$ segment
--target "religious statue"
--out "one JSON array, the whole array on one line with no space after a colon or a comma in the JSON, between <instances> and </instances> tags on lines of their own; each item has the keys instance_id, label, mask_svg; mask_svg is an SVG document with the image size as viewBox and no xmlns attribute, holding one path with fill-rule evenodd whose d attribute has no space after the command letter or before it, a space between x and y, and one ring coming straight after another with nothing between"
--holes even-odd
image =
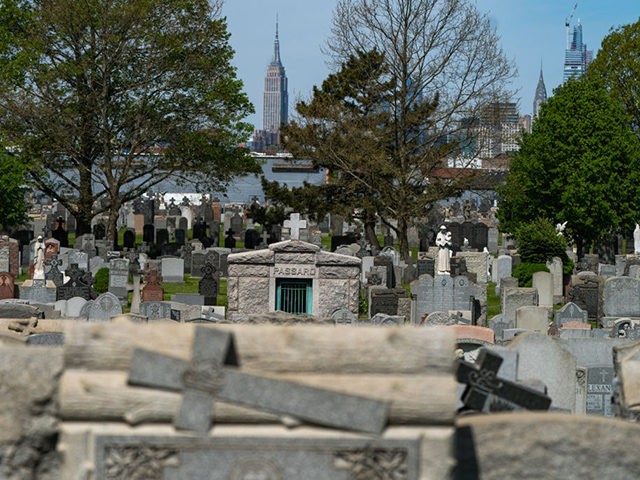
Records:
<instances>
[{"instance_id":1,"label":"religious statue","mask_svg":"<svg viewBox=\"0 0 640 480\"><path fill-rule=\"evenodd\" d=\"M444 225L442 225L436 237L435 244L439 247L436 265L436 273L442 275L450 275L450 264L451 248L452 244L451 239L451 234Z\"/></svg>"},{"instance_id":2,"label":"religious statue","mask_svg":"<svg viewBox=\"0 0 640 480\"><path fill-rule=\"evenodd\" d=\"M568 222L566 221L563 223L557 223L556 226L556 232L558 236L564 236L564 231Z\"/></svg>"},{"instance_id":3,"label":"religious statue","mask_svg":"<svg viewBox=\"0 0 640 480\"><path fill-rule=\"evenodd\" d=\"M34 267L33 279L45 279L44 263L45 255L45 247L43 237L39 236L35 244Z\"/></svg>"},{"instance_id":4,"label":"religious statue","mask_svg":"<svg viewBox=\"0 0 640 480\"><path fill-rule=\"evenodd\" d=\"M633 234L634 238L634 254L640 254L640 225L638 224L637 223Z\"/></svg>"}]
</instances>

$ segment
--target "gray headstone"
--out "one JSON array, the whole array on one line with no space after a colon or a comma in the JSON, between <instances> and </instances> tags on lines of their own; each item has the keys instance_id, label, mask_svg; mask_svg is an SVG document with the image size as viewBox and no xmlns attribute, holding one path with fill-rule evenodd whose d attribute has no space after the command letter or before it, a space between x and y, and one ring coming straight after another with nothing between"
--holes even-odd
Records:
<instances>
[{"instance_id":1,"label":"gray headstone","mask_svg":"<svg viewBox=\"0 0 640 480\"><path fill-rule=\"evenodd\" d=\"M99 295L92 303L88 313L88 321L109 321L112 317L123 313L119 298L110 292L106 292L106 293Z\"/></svg>"}]
</instances>

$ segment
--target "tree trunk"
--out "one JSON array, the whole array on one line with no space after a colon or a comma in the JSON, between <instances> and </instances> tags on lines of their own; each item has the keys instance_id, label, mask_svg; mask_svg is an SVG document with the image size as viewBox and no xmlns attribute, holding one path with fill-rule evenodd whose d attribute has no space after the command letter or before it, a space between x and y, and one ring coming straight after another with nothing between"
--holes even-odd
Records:
<instances>
[{"instance_id":1,"label":"tree trunk","mask_svg":"<svg viewBox=\"0 0 640 480\"><path fill-rule=\"evenodd\" d=\"M408 224L406 220L402 217L398 219L398 224L397 233L400 244L400 254L402 260L406 260L410 255L408 240Z\"/></svg>"},{"instance_id":2,"label":"tree trunk","mask_svg":"<svg viewBox=\"0 0 640 480\"><path fill-rule=\"evenodd\" d=\"M85 162L84 168L79 169L80 181L78 191L79 197L75 216L76 220L76 236L77 236L92 232L91 226L91 222L93 218L93 205L94 201L91 171L92 166L92 162Z\"/></svg>"},{"instance_id":3,"label":"tree trunk","mask_svg":"<svg viewBox=\"0 0 640 480\"><path fill-rule=\"evenodd\" d=\"M109 211L107 230L107 238L111 238L114 251L115 250L119 250L118 239L118 233L117 222L119 214L119 210L121 205L119 201L112 199L111 203L111 207Z\"/></svg>"},{"instance_id":4,"label":"tree trunk","mask_svg":"<svg viewBox=\"0 0 640 480\"><path fill-rule=\"evenodd\" d=\"M364 232L366 241L371 245L372 253L375 256L381 249L381 247L377 236L375 230L376 219L375 214L370 214L369 212L365 212L364 217Z\"/></svg>"}]
</instances>

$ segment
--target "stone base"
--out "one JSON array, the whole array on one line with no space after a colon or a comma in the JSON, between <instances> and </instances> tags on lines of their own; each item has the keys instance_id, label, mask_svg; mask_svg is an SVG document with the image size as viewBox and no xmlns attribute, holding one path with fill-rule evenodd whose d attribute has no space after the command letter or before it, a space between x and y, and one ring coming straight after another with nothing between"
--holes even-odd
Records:
<instances>
[{"instance_id":1,"label":"stone base","mask_svg":"<svg viewBox=\"0 0 640 480\"><path fill-rule=\"evenodd\" d=\"M617 316L613 317L602 317L601 322L603 328L612 328L618 320L622 319L623 318L632 320L632 323L636 324L640 324L640 317L628 317Z\"/></svg>"},{"instance_id":2,"label":"stone base","mask_svg":"<svg viewBox=\"0 0 640 480\"><path fill-rule=\"evenodd\" d=\"M384 478L395 478L405 472L400 478L411 480L448 479L452 467L453 427L390 427L379 437L308 427L289 429L277 425L261 426L240 425L228 426L215 426L208 436L196 436L176 431L171 425L147 426L133 428L123 424L67 423L63 424L59 449L64 457L60 478L86 478L92 471L94 480L106 480L114 478L154 478L171 480L203 478L214 480L257 478L288 480L324 480L352 478L349 472L359 472L359 478L376 478L384 472ZM370 470L370 475L362 475Z\"/></svg>"},{"instance_id":3,"label":"stone base","mask_svg":"<svg viewBox=\"0 0 640 480\"><path fill-rule=\"evenodd\" d=\"M49 280L27 279L19 287L19 298L22 299L28 300L33 303L40 303L44 304L56 302L56 286L53 281Z\"/></svg>"}]
</instances>

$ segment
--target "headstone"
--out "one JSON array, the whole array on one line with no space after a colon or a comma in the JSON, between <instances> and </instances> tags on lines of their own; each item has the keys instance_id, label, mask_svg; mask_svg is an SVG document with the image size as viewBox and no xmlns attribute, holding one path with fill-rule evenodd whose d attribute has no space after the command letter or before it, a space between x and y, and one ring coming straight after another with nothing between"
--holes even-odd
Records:
<instances>
[{"instance_id":1,"label":"headstone","mask_svg":"<svg viewBox=\"0 0 640 480\"><path fill-rule=\"evenodd\" d=\"M431 258L423 258L417 260L417 277L427 274L427 275L434 276L435 260Z\"/></svg>"},{"instance_id":2,"label":"headstone","mask_svg":"<svg viewBox=\"0 0 640 480\"><path fill-rule=\"evenodd\" d=\"M559 310L555 311L554 316L556 324L560 327L567 322L580 322L587 325L588 319L588 315L586 311L581 309L575 304L570 302L565 305Z\"/></svg>"},{"instance_id":3,"label":"headstone","mask_svg":"<svg viewBox=\"0 0 640 480\"><path fill-rule=\"evenodd\" d=\"M4 271L0 273L0 299L13 299L15 296L15 284L14 286L15 273Z\"/></svg>"},{"instance_id":4,"label":"headstone","mask_svg":"<svg viewBox=\"0 0 640 480\"><path fill-rule=\"evenodd\" d=\"M406 291L402 288L395 288L393 289L373 289L371 292L369 310L370 317L372 317L379 313L387 315L396 316L398 315L398 298L405 298L407 295Z\"/></svg>"},{"instance_id":5,"label":"headstone","mask_svg":"<svg viewBox=\"0 0 640 480\"><path fill-rule=\"evenodd\" d=\"M85 271L89 271L89 255L85 252L77 250L71 250L68 255L68 265L76 264L80 270Z\"/></svg>"},{"instance_id":6,"label":"headstone","mask_svg":"<svg viewBox=\"0 0 640 480\"><path fill-rule=\"evenodd\" d=\"M559 303L563 303L564 296L563 285L563 265L562 261L559 257L555 257L550 261L546 265L553 278L553 300L554 304Z\"/></svg>"},{"instance_id":7,"label":"headstone","mask_svg":"<svg viewBox=\"0 0 640 480\"><path fill-rule=\"evenodd\" d=\"M171 306L170 302L156 301L143 301L140 305L140 314L148 318L148 320L152 320L171 319Z\"/></svg>"},{"instance_id":8,"label":"headstone","mask_svg":"<svg viewBox=\"0 0 640 480\"><path fill-rule=\"evenodd\" d=\"M512 271L512 266L513 260L510 255L500 255L497 260L497 264L494 270L494 275L493 282L496 283L496 293L500 295L501 289L501 279L505 277L511 277Z\"/></svg>"},{"instance_id":9,"label":"headstone","mask_svg":"<svg viewBox=\"0 0 640 480\"><path fill-rule=\"evenodd\" d=\"M97 293L93 289L92 285L95 283L95 279L92 277L91 273L80 270L76 264L71 264L69 268L66 269L65 274L69 279L67 282L57 288L56 296L55 300L68 300L74 297L81 297L87 300L91 300L97 297Z\"/></svg>"},{"instance_id":10,"label":"headstone","mask_svg":"<svg viewBox=\"0 0 640 480\"><path fill-rule=\"evenodd\" d=\"M64 274L60 271L59 266L61 265L61 261L56 257L55 257L50 260L48 270L45 271L45 279L54 283L56 287L63 285L64 281Z\"/></svg>"},{"instance_id":11,"label":"headstone","mask_svg":"<svg viewBox=\"0 0 640 480\"><path fill-rule=\"evenodd\" d=\"M146 315L142 310L142 305L146 302L162 302L164 297L164 291L162 285L162 276L159 275L157 269L152 269L145 275L144 279L145 283L142 289L142 295L141 314Z\"/></svg>"},{"instance_id":12,"label":"headstone","mask_svg":"<svg viewBox=\"0 0 640 480\"><path fill-rule=\"evenodd\" d=\"M186 241L186 230L184 229L179 228L175 230L175 234L176 244L179 246L184 246Z\"/></svg>"},{"instance_id":13,"label":"headstone","mask_svg":"<svg viewBox=\"0 0 640 480\"><path fill-rule=\"evenodd\" d=\"M88 314L88 321L109 321L114 316L122 314L122 307L120 301L120 299L110 292L99 295L91 304Z\"/></svg>"},{"instance_id":14,"label":"headstone","mask_svg":"<svg viewBox=\"0 0 640 480\"><path fill-rule=\"evenodd\" d=\"M158 228L156 232L156 238L155 242L158 247L161 247L168 243L169 243L169 233L168 229L164 228Z\"/></svg>"},{"instance_id":15,"label":"headstone","mask_svg":"<svg viewBox=\"0 0 640 480\"><path fill-rule=\"evenodd\" d=\"M356 325L358 322L357 316L349 310L345 308L341 308L332 313L331 317L336 325Z\"/></svg>"},{"instance_id":16,"label":"headstone","mask_svg":"<svg viewBox=\"0 0 640 480\"><path fill-rule=\"evenodd\" d=\"M234 231L230 228L225 232L226 234L224 243L225 247L225 248L229 248L231 249L235 248L236 244L236 241L234 237ZM193 269L193 264L192 266L192 271Z\"/></svg>"},{"instance_id":17,"label":"headstone","mask_svg":"<svg viewBox=\"0 0 640 480\"><path fill-rule=\"evenodd\" d=\"M202 277L199 283L198 288L199 294L204 297L204 305L216 305L219 288L219 284L217 271L213 264L209 263L205 263L201 270L202 272Z\"/></svg>"},{"instance_id":18,"label":"headstone","mask_svg":"<svg viewBox=\"0 0 640 480\"><path fill-rule=\"evenodd\" d=\"M164 283L184 283L184 260L181 258L165 257L161 259L161 273Z\"/></svg>"},{"instance_id":19,"label":"headstone","mask_svg":"<svg viewBox=\"0 0 640 480\"><path fill-rule=\"evenodd\" d=\"M539 271L534 273L532 279L532 285L538 292L538 305L546 307L553 307L553 276L548 272Z\"/></svg>"},{"instance_id":20,"label":"headstone","mask_svg":"<svg viewBox=\"0 0 640 480\"><path fill-rule=\"evenodd\" d=\"M231 216L230 227L231 231L232 229L233 235L239 235L242 233L243 227L243 221L241 216L237 213L235 213L232 218Z\"/></svg>"},{"instance_id":21,"label":"headstone","mask_svg":"<svg viewBox=\"0 0 640 480\"><path fill-rule=\"evenodd\" d=\"M123 246L124 248L128 248L130 249L135 248L135 234L134 230L130 229L128 229L124 232L123 237Z\"/></svg>"},{"instance_id":22,"label":"headstone","mask_svg":"<svg viewBox=\"0 0 640 480\"><path fill-rule=\"evenodd\" d=\"M538 294L536 289L532 288L521 288L511 287L505 289L502 293L501 297L502 308L501 310L504 321L509 322L516 322L516 310L521 307L526 306L538 306Z\"/></svg>"},{"instance_id":23,"label":"headstone","mask_svg":"<svg viewBox=\"0 0 640 480\"><path fill-rule=\"evenodd\" d=\"M128 300L128 288L127 288L129 273L129 260L126 258L117 258L109 260L109 292L116 296L122 303L126 304Z\"/></svg>"},{"instance_id":24,"label":"headstone","mask_svg":"<svg viewBox=\"0 0 640 480\"><path fill-rule=\"evenodd\" d=\"M143 227L143 242L150 244L154 243L155 241L155 228L153 224L145 224Z\"/></svg>"},{"instance_id":25,"label":"headstone","mask_svg":"<svg viewBox=\"0 0 640 480\"><path fill-rule=\"evenodd\" d=\"M484 248L488 248L488 232L489 228L482 222L473 224L472 229L470 240L471 247L476 249L481 252Z\"/></svg>"},{"instance_id":26,"label":"headstone","mask_svg":"<svg viewBox=\"0 0 640 480\"><path fill-rule=\"evenodd\" d=\"M424 314L439 311L446 311L455 310L466 311L470 310L470 303L472 295L472 287L468 279L463 276L454 277L447 275L438 275L434 278L429 275L421 275L418 280L411 285L411 292L415 300L414 317L413 322L417 325Z\"/></svg>"},{"instance_id":27,"label":"headstone","mask_svg":"<svg viewBox=\"0 0 640 480\"><path fill-rule=\"evenodd\" d=\"M13 239L3 234L0 238L0 272L10 272L19 275L19 264L20 248L18 240Z\"/></svg>"},{"instance_id":28,"label":"headstone","mask_svg":"<svg viewBox=\"0 0 640 480\"><path fill-rule=\"evenodd\" d=\"M257 230L252 228L246 230L244 237L244 247L247 249L255 249L259 245L260 241L260 235Z\"/></svg>"},{"instance_id":29,"label":"headstone","mask_svg":"<svg viewBox=\"0 0 640 480\"><path fill-rule=\"evenodd\" d=\"M500 341L504 340L504 331L515 327L515 321L505 321L502 315L498 315L489 320L489 327L493 330L496 341Z\"/></svg>"},{"instance_id":30,"label":"headstone","mask_svg":"<svg viewBox=\"0 0 640 480\"><path fill-rule=\"evenodd\" d=\"M625 277L613 277L605 280L604 284L603 299L603 314L607 317L627 317L640 316L640 279L636 279Z\"/></svg>"},{"instance_id":31,"label":"headstone","mask_svg":"<svg viewBox=\"0 0 640 480\"><path fill-rule=\"evenodd\" d=\"M517 308L515 316L515 327L518 328L546 334L549 327L549 318L548 320L549 313L547 308L535 306L525 306Z\"/></svg>"},{"instance_id":32,"label":"headstone","mask_svg":"<svg viewBox=\"0 0 640 480\"><path fill-rule=\"evenodd\" d=\"M499 232L497 228L492 227L488 229L487 240L487 248L491 254L496 254L498 250L499 236Z\"/></svg>"}]
</instances>

